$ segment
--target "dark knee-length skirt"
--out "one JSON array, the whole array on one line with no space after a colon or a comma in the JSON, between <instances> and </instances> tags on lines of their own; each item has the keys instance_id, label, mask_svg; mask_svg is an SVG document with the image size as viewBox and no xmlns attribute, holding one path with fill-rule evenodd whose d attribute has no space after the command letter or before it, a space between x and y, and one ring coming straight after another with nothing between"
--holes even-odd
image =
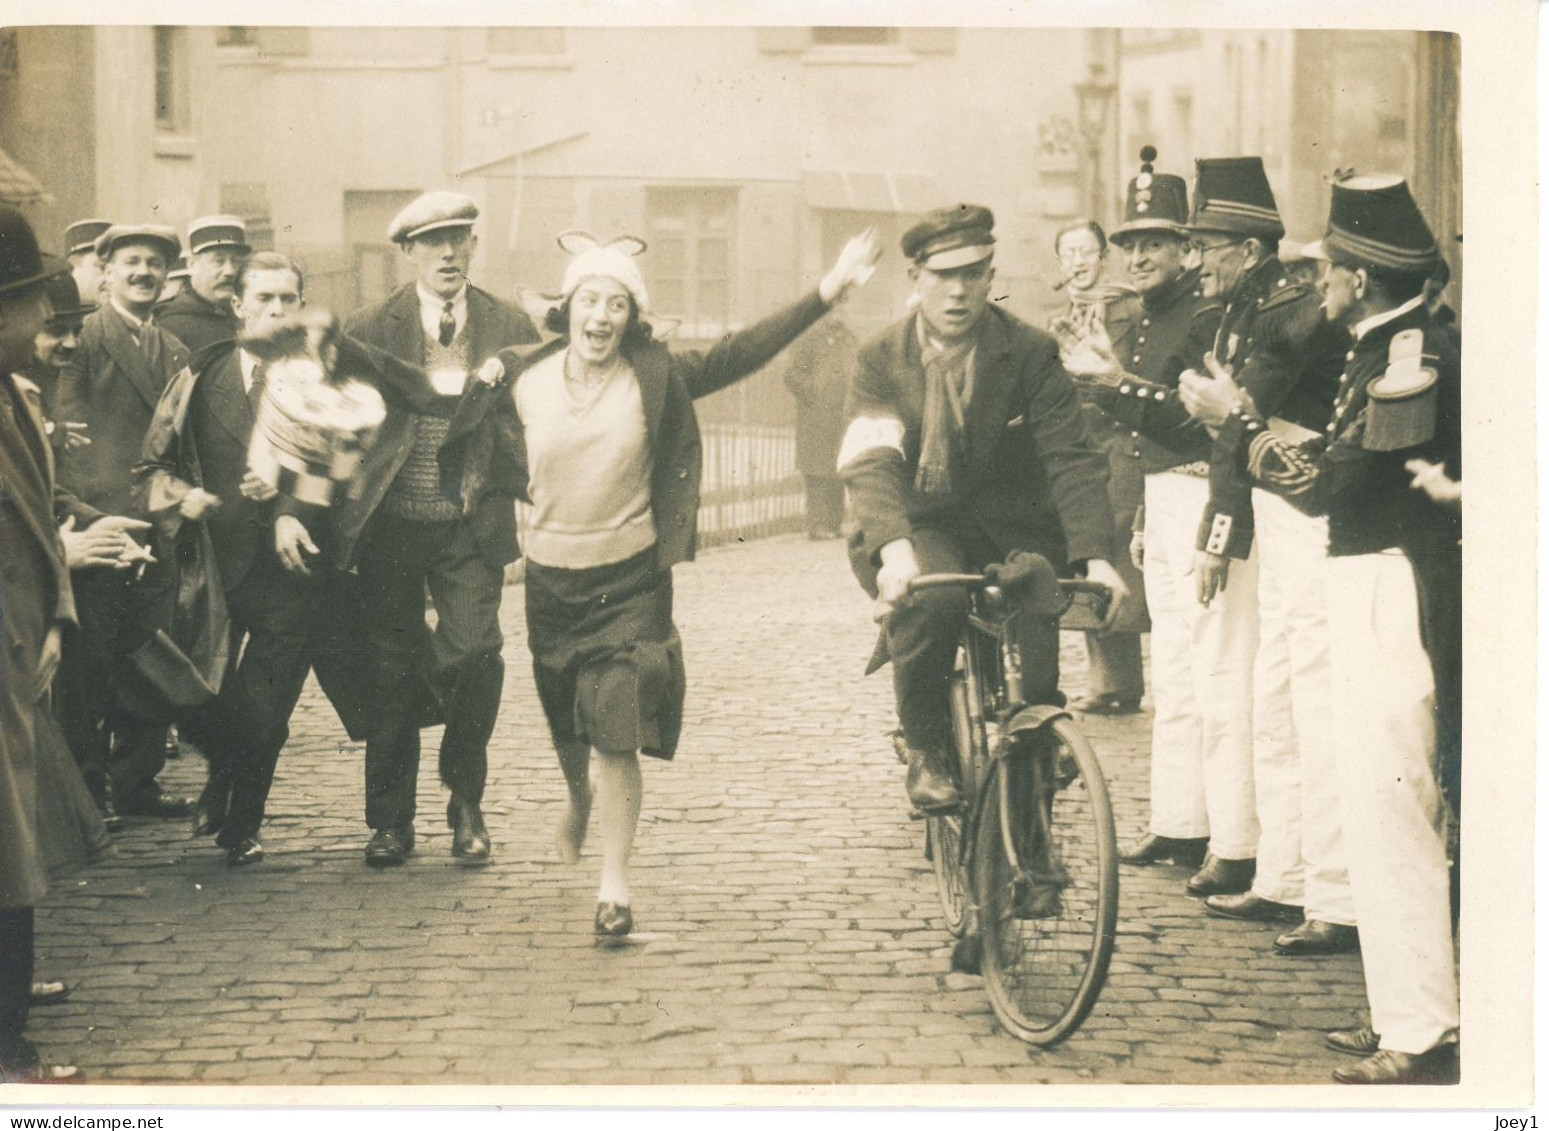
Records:
<instances>
[{"instance_id":1,"label":"dark knee-length skirt","mask_svg":"<svg viewBox=\"0 0 1549 1131\"><path fill-rule=\"evenodd\" d=\"M656 758L672 759L681 733L686 681L680 639L672 620L672 572L658 568L655 547L621 562L599 567L572 570L527 563L525 588L528 640L538 692L555 743L582 742L606 752L640 751Z\"/></svg>"}]
</instances>

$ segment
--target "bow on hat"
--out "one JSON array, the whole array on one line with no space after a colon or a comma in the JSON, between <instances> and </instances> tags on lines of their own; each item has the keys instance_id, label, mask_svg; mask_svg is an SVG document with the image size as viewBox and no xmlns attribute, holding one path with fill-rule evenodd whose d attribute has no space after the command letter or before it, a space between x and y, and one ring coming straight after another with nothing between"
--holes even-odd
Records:
<instances>
[{"instance_id":1,"label":"bow on hat","mask_svg":"<svg viewBox=\"0 0 1549 1131\"><path fill-rule=\"evenodd\" d=\"M566 268L562 288L562 298L568 300L585 279L599 277L612 279L624 287L634 300L638 312L643 316L649 309L649 297L643 277L635 257L648 249L645 241L630 235L621 235L602 245L592 234L579 230L568 230L557 237L558 246L574 257Z\"/></svg>"}]
</instances>

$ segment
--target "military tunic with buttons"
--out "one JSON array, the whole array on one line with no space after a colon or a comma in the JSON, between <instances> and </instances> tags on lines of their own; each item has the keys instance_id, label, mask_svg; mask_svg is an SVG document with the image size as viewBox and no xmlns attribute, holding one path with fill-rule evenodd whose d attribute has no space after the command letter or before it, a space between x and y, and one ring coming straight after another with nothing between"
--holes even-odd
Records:
<instances>
[{"instance_id":1,"label":"military tunic with buttons","mask_svg":"<svg viewBox=\"0 0 1549 1131\"><path fill-rule=\"evenodd\" d=\"M1461 384L1457 334L1432 319L1418 299L1395 318L1368 331L1346 353L1332 420L1325 425L1324 435L1296 446L1273 433L1260 406L1235 411L1219 431L1213 463L1236 470L1308 514L1328 516L1330 557L1372 554L1401 548L1413 567L1421 605L1422 635L1435 675L1439 781L1455 810L1460 803L1461 667L1461 513L1436 506L1424 492L1414 489L1405 462L1418 458L1443 465L1448 475L1461 479ZM1422 376L1410 392L1384 396L1384 385L1406 374Z\"/></svg>"},{"instance_id":2,"label":"military tunic with buttons","mask_svg":"<svg viewBox=\"0 0 1549 1131\"><path fill-rule=\"evenodd\" d=\"M1223 313L1219 304L1199 293L1199 271L1193 268L1166 285L1142 297L1142 313L1128 352L1119 356L1126 370L1117 385L1089 386L1090 396L1130 433L1133 457L1146 475L1184 468L1204 475L1212 444L1207 430L1184 411L1176 393L1180 374L1213 349ZM1245 558L1252 540L1251 494L1245 487L1226 510L1246 536L1231 540L1225 551L1231 557ZM1204 550L1212 525L1207 511L1197 542Z\"/></svg>"}]
</instances>

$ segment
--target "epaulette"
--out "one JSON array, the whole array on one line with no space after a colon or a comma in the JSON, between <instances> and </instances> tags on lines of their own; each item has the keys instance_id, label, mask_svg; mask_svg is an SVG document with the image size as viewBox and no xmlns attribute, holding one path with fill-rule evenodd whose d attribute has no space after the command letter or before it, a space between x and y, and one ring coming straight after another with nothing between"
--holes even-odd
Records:
<instances>
[{"instance_id":1,"label":"epaulette","mask_svg":"<svg viewBox=\"0 0 1549 1131\"><path fill-rule=\"evenodd\" d=\"M1435 435L1438 397L1436 369L1423 363L1436 360L1424 353L1424 332L1419 329L1408 329L1395 334L1390 343L1387 371L1367 385L1369 401L1361 447L1370 451L1398 451L1425 443Z\"/></svg>"},{"instance_id":2,"label":"epaulette","mask_svg":"<svg viewBox=\"0 0 1549 1131\"><path fill-rule=\"evenodd\" d=\"M1303 284L1290 284L1265 298L1256 310L1253 335L1261 341L1271 344L1292 345L1305 341L1317 330L1323 319L1321 301L1315 291Z\"/></svg>"}]
</instances>

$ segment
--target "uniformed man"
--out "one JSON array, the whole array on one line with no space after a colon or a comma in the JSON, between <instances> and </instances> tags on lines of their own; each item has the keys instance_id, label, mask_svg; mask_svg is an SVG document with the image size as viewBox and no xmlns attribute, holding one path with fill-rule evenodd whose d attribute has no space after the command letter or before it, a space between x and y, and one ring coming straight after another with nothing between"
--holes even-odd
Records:
<instances>
[{"instance_id":1,"label":"uniformed man","mask_svg":"<svg viewBox=\"0 0 1549 1131\"><path fill-rule=\"evenodd\" d=\"M1095 395L1132 433L1134 457L1146 472L1142 559L1152 626L1151 659L1155 705L1151 773L1151 811L1148 835L1121 851L1121 860L1134 866L1166 861L1197 867L1186 888L1198 897L1247 889L1259 835L1253 789L1252 662L1257 639L1254 599L1256 563L1251 556L1252 510L1247 487L1222 511L1236 522L1233 537L1218 537L1207 520L1209 435L1180 410L1155 432L1163 444L1146 440L1152 406L1175 401L1178 376L1213 348L1221 317L1220 302L1202 293L1199 270L1185 267L1189 250L1187 186L1180 176L1143 172L1130 184L1124 224L1110 238L1126 252L1132 282L1142 296L1143 311L1129 356L1111 359L1111 374L1095 385ZM1205 595L1198 588L1204 562L1233 563L1230 585Z\"/></svg>"},{"instance_id":2,"label":"uniformed man","mask_svg":"<svg viewBox=\"0 0 1549 1131\"><path fill-rule=\"evenodd\" d=\"M1259 565L1258 582L1249 614L1258 618L1258 644L1253 659L1253 783L1260 829L1251 886L1207 895L1206 910L1220 917L1255 920L1302 918L1301 924L1275 938L1276 951L1293 956L1345 951L1357 945L1354 912L1340 841L1339 809L1332 799L1328 699L1328 637L1319 569L1326 533L1319 521L1297 513L1274 494L1251 490L1245 475L1214 466L1207 519L1213 539L1227 540L1241 517L1241 502L1250 492ZM1227 303L1214 349L1199 363L1231 370L1273 419L1280 435L1309 437L1324 425L1330 413L1348 335L1323 317L1317 294L1290 281L1274 250L1284 230L1260 158L1202 159L1190 229L1202 259L1202 280ZM1186 418L1187 405L1174 397L1148 403L1146 427L1167 427L1169 418ZM1197 419L1212 429L1221 421L1207 414Z\"/></svg>"},{"instance_id":3,"label":"uniformed man","mask_svg":"<svg viewBox=\"0 0 1549 1131\"><path fill-rule=\"evenodd\" d=\"M242 324L233 309L237 277L244 259L250 252L243 221L236 216L216 215L194 220L188 227L187 286L157 307L157 318L163 328L178 337L193 354L216 342L234 339Z\"/></svg>"},{"instance_id":4,"label":"uniformed man","mask_svg":"<svg viewBox=\"0 0 1549 1131\"><path fill-rule=\"evenodd\" d=\"M1052 337L989 304L994 252L993 216L987 208L967 204L932 212L901 239L914 284L916 311L861 351L838 462L853 501L857 529L850 541L851 565L866 592L891 611L883 623L908 769L905 788L917 812L940 812L960 803L948 769L952 738L947 690L967 605L962 591L936 589L900 605L908 582L922 573L980 570L1019 550L1042 554L1059 570L1080 571L1112 588L1121 607L1127 589L1110 561L1114 542L1107 490L1107 458L1086 436L1079 399ZM1022 646L1029 703L1062 702L1058 694L1058 623L1024 616Z\"/></svg>"},{"instance_id":5,"label":"uniformed man","mask_svg":"<svg viewBox=\"0 0 1549 1131\"><path fill-rule=\"evenodd\" d=\"M96 240L113 225L111 221L102 219L87 219L74 222L65 229L63 240L67 260L81 296L88 301L106 302L102 262L96 250Z\"/></svg>"},{"instance_id":6,"label":"uniformed man","mask_svg":"<svg viewBox=\"0 0 1549 1131\"><path fill-rule=\"evenodd\" d=\"M1461 386L1457 338L1436 324L1424 304L1424 283L1440 252L1402 177L1383 175L1350 178L1334 185L1323 251L1329 261L1323 286L1326 315L1352 333L1332 420L1321 436L1299 441L1274 427L1272 416L1222 368L1186 379L1185 392L1202 413L1224 413L1216 454L1308 515L1328 516L1326 571L1332 678L1330 738L1371 1014L1371 1028L1329 1035L1332 1047L1367 1058L1333 1074L1340 1083L1455 1083L1457 1075L1458 994L1450 916L1447 861L1441 828L1444 804L1433 764L1438 729L1457 725L1433 714L1433 705L1460 702L1437 678L1461 684L1460 659L1433 653L1460 645L1461 517L1412 489L1408 461L1440 463L1451 477L1461 478Z\"/></svg>"}]
</instances>

